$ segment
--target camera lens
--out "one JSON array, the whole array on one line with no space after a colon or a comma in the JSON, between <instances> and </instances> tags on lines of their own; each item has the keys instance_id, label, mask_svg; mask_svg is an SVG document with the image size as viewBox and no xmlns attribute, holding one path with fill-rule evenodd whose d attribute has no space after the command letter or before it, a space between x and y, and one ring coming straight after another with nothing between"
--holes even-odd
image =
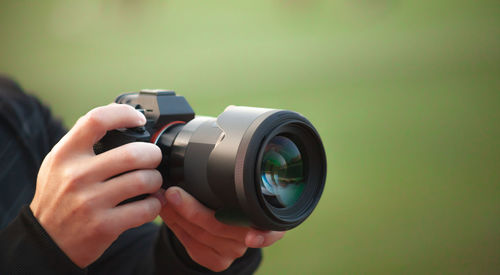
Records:
<instances>
[{"instance_id":1,"label":"camera lens","mask_svg":"<svg viewBox=\"0 0 500 275\"><path fill-rule=\"evenodd\" d=\"M217 117L198 116L184 125L179 125L167 131L160 137L158 144L165 154L166 163L161 170L167 173L163 184L180 186L210 208L216 210L216 217L222 222L241 225L249 225L265 230L287 230L297 226L305 220L312 212L320 199L326 179L326 157L320 137L314 127L305 117L293 111L235 106L227 109Z\"/></svg>"},{"instance_id":2,"label":"camera lens","mask_svg":"<svg viewBox=\"0 0 500 275\"><path fill-rule=\"evenodd\" d=\"M283 208L291 206L299 199L303 192L305 184L304 171L302 156L298 147L292 140L284 136L279 135L272 138L265 146L261 164L261 180L260 184L262 193L268 203L278 208Z\"/></svg>"}]
</instances>

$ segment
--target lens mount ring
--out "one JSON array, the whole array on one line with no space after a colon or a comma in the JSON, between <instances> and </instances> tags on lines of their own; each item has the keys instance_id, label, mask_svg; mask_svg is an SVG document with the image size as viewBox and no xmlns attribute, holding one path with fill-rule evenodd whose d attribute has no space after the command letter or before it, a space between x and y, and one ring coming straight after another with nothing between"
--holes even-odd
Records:
<instances>
[{"instance_id":1,"label":"lens mount ring","mask_svg":"<svg viewBox=\"0 0 500 275\"><path fill-rule=\"evenodd\" d=\"M159 130L155 132L155 133L151 138L150 142L156 145L161 136L171 127L175 125L183 124L187 124L186 123L185 121L172 121L164 126Z\"/></svg>"}]
</instances>

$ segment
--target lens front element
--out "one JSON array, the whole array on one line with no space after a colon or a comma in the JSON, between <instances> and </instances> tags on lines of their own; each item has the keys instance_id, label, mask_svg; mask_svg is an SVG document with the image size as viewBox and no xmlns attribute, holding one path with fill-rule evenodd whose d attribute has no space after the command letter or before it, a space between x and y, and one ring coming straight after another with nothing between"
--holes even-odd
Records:
<instances>
[{"instance_id":1,"label":"lens front element","mask_svg":"<svg viewBox=\"0 0 500 275\"><path fill-rule=\"evenodd\" d=\"M299 149L295 143L287 137L279 135L272 138L267 144L263 154L261 166L261 191L268 203L277 208L284 208L292 206L300 197L305 187L303 159Z\"/></svg>"}]
</instances>

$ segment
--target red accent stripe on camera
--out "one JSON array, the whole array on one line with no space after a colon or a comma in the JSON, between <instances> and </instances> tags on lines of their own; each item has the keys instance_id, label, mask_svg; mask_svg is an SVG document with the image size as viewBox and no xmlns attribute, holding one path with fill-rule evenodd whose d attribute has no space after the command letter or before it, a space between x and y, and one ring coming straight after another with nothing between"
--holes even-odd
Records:
<instances>
[{"instance_id":1,"label":"red accent stripe on camera","mask_svg":"<svg viewBox=\"0 0 500 275\"><path fill-rule=\"evenodd\" d=\"M186 122L182 121L174 121L169 123L164 126L153 135L150 141L151 143L156 144L158 140L161 135L162 134L171 126L179 124L186 124Z\"/></svg>"}]
</instances>

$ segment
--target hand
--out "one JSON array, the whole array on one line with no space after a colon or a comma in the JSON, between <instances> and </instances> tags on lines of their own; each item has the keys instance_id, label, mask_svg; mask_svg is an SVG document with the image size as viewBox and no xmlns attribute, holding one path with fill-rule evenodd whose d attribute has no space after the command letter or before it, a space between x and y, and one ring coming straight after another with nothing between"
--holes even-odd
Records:
<instances>
[{"instance_id":1,"label":"hand","mask_svg":"<svg viewBox=\"0 0 500 275\"><path fill-rule=\"evenodd\" d=\"M78 120L74 127L60 141L45 158L39 171L35 195L30 207L35 217L55 242L76 265L83 268L97 259L122 232L130 228L139 226L154 219L162 208L159 198L151 196L143 200L116 206L124 200L144 193L153 193L159 190L162 183L161 174L154 169L161 162L161 151L156 145L140 142L127 144L97 155L93 151L93 145L104 136L107 130L144 125L146 117L128 105L113 104L94 109Z\"/></svg>"},{"instance_id":2,"label":"hand","mask_svg":"<svg viewBox=\"0 0 500 275\"><path fill-rule=\"evenodd\" d=\"M165 193L166 203L159 214L163 220L174 233L186 249L187 252L192 259L199 264L213 271L218 272L225 270L232 264L234 260L242 256L246 251L248 247L258 248L269 246L283 237L285 232L265 231L244 227L226 225L216 220L214 211L206 207L182 189L178 187L170 187Z\"/></svg>"}]
</instances>

